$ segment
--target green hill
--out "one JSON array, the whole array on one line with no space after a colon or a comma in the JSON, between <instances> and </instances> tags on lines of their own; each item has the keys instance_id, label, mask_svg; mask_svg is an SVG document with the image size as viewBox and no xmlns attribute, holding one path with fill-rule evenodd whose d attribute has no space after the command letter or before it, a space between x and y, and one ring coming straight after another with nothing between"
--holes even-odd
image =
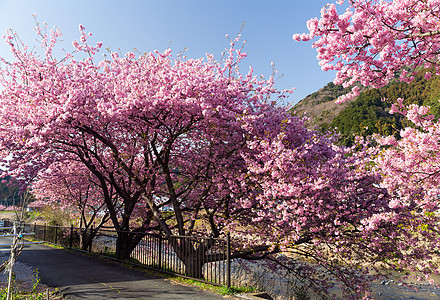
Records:
<instances>
[{"instance_id":1,"label":"green hill","mask_svg":"<svg viewBox=\"0 0 440 300\"><path fill-rule=\"evenodd\" d=\"M342 85L336 85L331 82L318 91L307 96L295 105L290 111L295 112L299 115L305 115L310 118L308 122L309 127L325 127L325 124L329 125L334 118L349 105L346 103L339 105L333 101L351 90L343 88Z\"/></svg>"},{"instance_id":2,"label":"green hill","mask_svg":"<svg viewBox=\"0 0 440 300\"><path fill-rule=\"evenodd\" d=\"M431 111L438 119L440 116L440 76L434 76L430 79L425 79L425 71L420 71L415 75L415 79L411 83L393 82L382 88L365 90L355 99L338 108L333 108L338 105L333 102L339 96L339 92L346 91L342 87L336 88L331 84L329 84L318 92L306 97L292 109L300 113L304 112L311 118L309 125L316 127L317 125L322 131L331 130L335 130L341 134L341 144L350 145L353 141L355 135L367 136L376 133L383 135L397 135L400 129L410 125L400 114L388 114L392 103L398 98L404 98L404 104L408 105L414 103L420 105L427 105L431 107ZM325 103L330 109L324 110L320 109ZM316 99L322 99L314 102L311 99L311 95ZM337 112L332 115L326 111L330 111Z\"/></svg>"}]
</instances>

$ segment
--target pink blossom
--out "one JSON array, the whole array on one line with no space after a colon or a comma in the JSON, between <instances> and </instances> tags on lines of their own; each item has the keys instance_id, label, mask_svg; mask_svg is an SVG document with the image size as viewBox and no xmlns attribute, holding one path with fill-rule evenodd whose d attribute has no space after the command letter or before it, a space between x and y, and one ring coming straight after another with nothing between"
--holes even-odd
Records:
<instances>
[{"instance_id":1,"label":"pink blossom","mask_svg":"<svg viewBox=\"0 0 440 300\"><path fill-rule=\"evenodd\" d=\"M358 82L366 86L382 87L394 78L396 72L400 72L400 80L407 82L413 80L412 72L407 71L407 67L416 67L426 60L425 68L435 67L437 74L440 70L440 65L435 63L439 60L440 18L440 8L438 0L420 2L416 0L368 1L354 0L348 2L348 9L338 14L335 4L328 4L321 11L321 19L311 18L307 23L309 33L299 34L294 34L292 39L306 41L318 36L319 39L312 44L317 50L319 60L323 70L335 70L337 83L348 82L348 86ZM338 101L340 102L356 97L355 93L351 93ZM342 5L345 1L339 0L337 4ZM428 78L430 73L426 73Z\"/></svg>"}]
</instances>

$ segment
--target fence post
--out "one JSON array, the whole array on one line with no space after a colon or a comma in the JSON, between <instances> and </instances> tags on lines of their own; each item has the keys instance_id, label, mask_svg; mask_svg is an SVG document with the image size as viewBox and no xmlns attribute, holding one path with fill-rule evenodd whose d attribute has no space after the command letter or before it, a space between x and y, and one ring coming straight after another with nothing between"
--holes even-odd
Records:
<instances>
[{"instance_id":1,"label":"fence post","mask_svg":"<svg viewBox=\"0 0 440 300\"><path fill-rule=\"evenodd\" d=\"M121 232L119 229L117 232L117 237L118 235L117 239L116 254L117 260L120 260L121 258Z\"/></svg>"},{"instance_id":2,"label":"fence post","mask_svg":"<svg viewBox=\"0 0 440 300\"><path fill-rule=\"evenodd\" d=\"M69 248L72 249L73 243L73 224L71 224L70 233Z\"/></svg>"},{"instance_id":3,"label":"fence post","mask_svg":"<svg viewBox=\"0 0 440 300\"><path fill-rule=\"evenodd\" d=\"M226 284L227 288L230 288L231 286L231 251L230 238L230 234L228 231L227 236L227 262L226 267L227 277Z\"/></svg>"},{"instance_id":4,"label":"fence post","mask_svg":"<svg viewBox=\"0 0 440 300\"><path fill-rule=\"evenodd\" d=\"M55 225L55 240L54 244L57 244L57 239L58 227L59 226Z\"/></svg>"},{"instance_id":5,"label":"fence post","mask_svg":"<svg viewBox=\"0 0 440 300\"><path fill-rule=\"evenodd\" d=\"M89 243L89 247L88 251L91 252L92 252L93 235L93 225L91 225L90 230Z\"/></svg>"},{"instance_id":6,"label":"fence post","mask_svg":"<svg viewBox=\"0 0 440 300\"><path fill-rule=\"evenodd\" d=\"M44 225L43 236L43 240L46 241L46 222Z\"/></svg>"},{"instance_id":7,"label":"fence post","mask_svg":"<svg viewBox=\"0 0 440 300\"><path fill-rule=\"evenodd\" d=\"M36 222L34 222L34 231L32 232L36 233Z\"/></svg>"},{"instance_id":8,"label":"fence post","mask_svg":"<svg viewBox=\"0 0 440 300\"><path fill-rule=\"evenodd\" d=\"M158 266L159 270L162 270L162 235L160 232L159 237L158 254Z\"/></svg>"}]
</instances>

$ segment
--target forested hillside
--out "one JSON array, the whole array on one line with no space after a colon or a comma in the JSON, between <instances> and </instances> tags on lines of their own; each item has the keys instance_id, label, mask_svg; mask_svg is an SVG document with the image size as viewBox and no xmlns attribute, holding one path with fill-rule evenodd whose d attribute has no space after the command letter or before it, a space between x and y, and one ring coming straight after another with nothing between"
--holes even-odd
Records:
<instances>
[{"instance_id":1,"label":"forested hillside","mask_svg":"<svg viewBox=\"0 0 440 300\"><path fill-rule=\"evenodd\" d=\"M321 127L325 124L329 125L334 118L343 110L348 106L348 102L341 105L336 104L334 100L340 96L349 92L349 89L342 88L342 85L336 85L331 82L318 91L311 94L302 100L292 108L292 112L294 111L300 115L304 114L310 118L308 122L309 127L313 127L317 126Z\"/></svg>"},{"instance_id":2,"label":"forested hillside","mask_svg":"<svg viewBox=\"0 0 440 300\"><path fill-rule=\"evenodd\" d=\"M393 82L380 89L369 89L364 91L354 100L346 104L338 110L337 105L333 101L345 90L340 86L329 84L318 92L308 96L296 105L292 110L306 113L312 120L308 123L312 126L319 126L323 131L334 129L341 134L341 142L346 145L350 145L353 141L355 135L367 136L376 133L383 135L397 135L399 130L407 125L401 115L388 113L391 105L398 98L403 98L406 105L414 103L421 105L427 105L431 107L431 111L437 118L440 117L440 78L437 76L426 80L424 71L420 71L415 76L415 80L410 83L398 82ZM319 110L325 102L331 110ZM314 102L310 100L312 98L319 98L321 102ZM329 114L332 111L337 113L333 115ZM331 91L339 91L335 93L331 93Z\"/></svg>"}]
</instances>

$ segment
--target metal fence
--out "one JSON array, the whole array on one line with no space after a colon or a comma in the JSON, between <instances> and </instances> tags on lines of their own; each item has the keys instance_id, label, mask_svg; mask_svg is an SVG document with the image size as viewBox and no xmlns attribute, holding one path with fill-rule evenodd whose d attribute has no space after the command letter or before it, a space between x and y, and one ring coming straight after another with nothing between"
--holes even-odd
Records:
<instances>
[{"instance_id":1,"label":"metal fence","mask_svg":"<svg viewBox=\"0 0 440 300\"><path fill-rule=\"evenodd\" d=\"M135 233L143 235L140 241L131 253L130 258L121 260L117 252L117 242L118 232L109 230L99 230L91 228L87 229L81 228L46 225L28 224L23 224L26 228L26 232L35 232L35 239L51 243L72 249L76 249L96 253L132 264L145 267L159 271L221 286L231 287L231 279L230 238L220 238L185 236L172 235L168 236L150 233ZM198 270L190 270L189 262L193 262L197 260ZM86 248L82 247L81 239L91 239Z\"/></svg>"}]
</instances>

